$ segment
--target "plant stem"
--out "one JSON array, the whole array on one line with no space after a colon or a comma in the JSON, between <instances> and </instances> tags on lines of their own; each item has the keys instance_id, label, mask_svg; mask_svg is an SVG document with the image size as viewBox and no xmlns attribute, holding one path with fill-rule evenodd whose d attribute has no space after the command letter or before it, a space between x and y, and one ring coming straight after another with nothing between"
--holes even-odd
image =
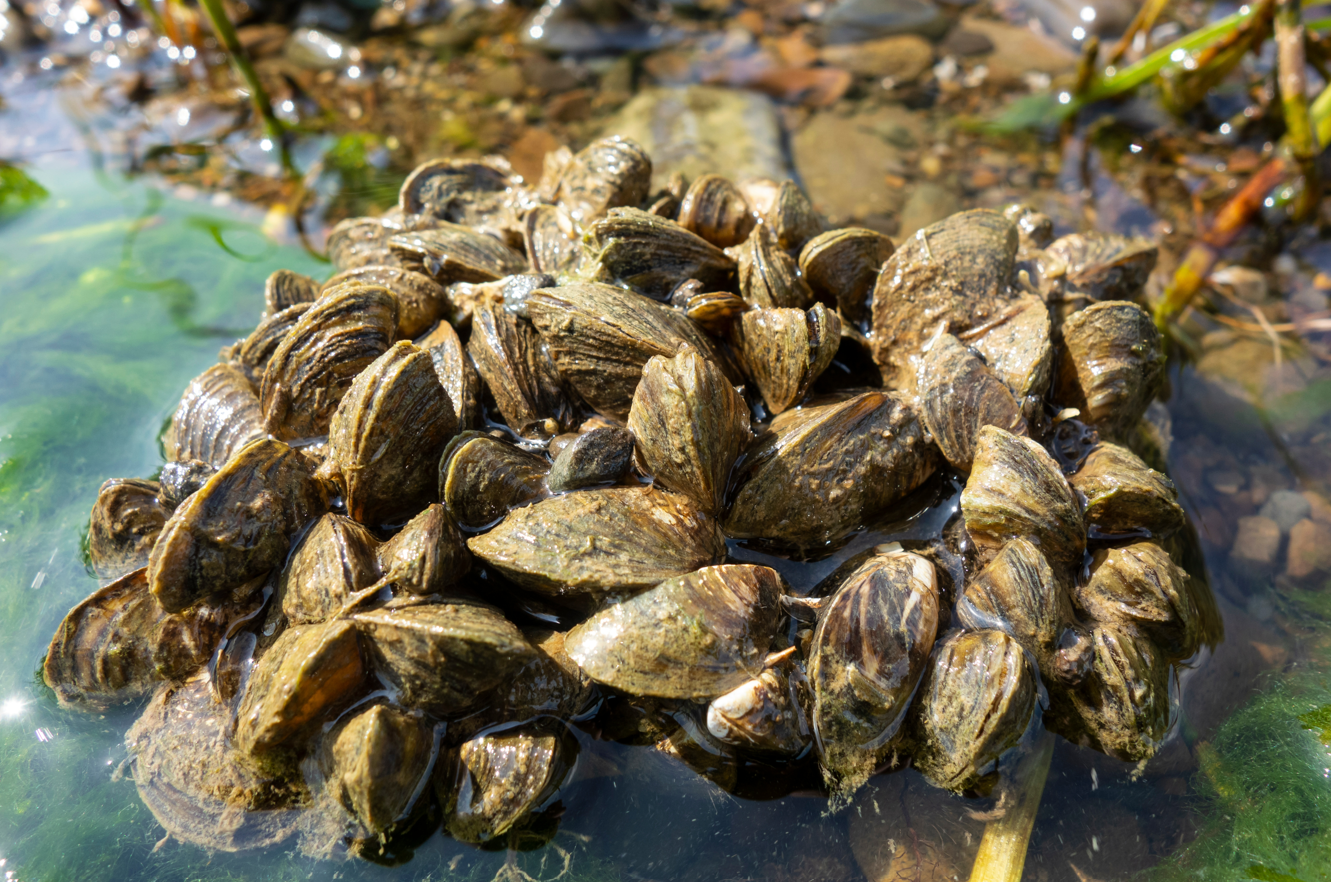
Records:
<instances>
[{"instance_id":1,"label":"plant stem","mask_svg":"<svg viewBox=\"0 0 1331 882\"><path fill-rule=\"evenodd\" d=\"M1010 792L1015 798L1015 802L1002 817L987 824L970 877L970 882L1020 882L1031 834L1050 766L1055 737L1045 730L1041 735L1035 750L1021 761L1014 773Z\"/></svg>"},{"instance_id":2,"label":"plant stem","mask_svg":"<svg viewBox=\"0 0 1331 882\"><path fill-rule=\"evenodd\" d=\"M1118 43L1111 50L1108 60L1108 65L1116 65L1122 58L1139 32L1149 34L1155 22L1168 4L1170 0L1148 0L1141 7L1138 12Z\"/></svg>"}]
</instances>

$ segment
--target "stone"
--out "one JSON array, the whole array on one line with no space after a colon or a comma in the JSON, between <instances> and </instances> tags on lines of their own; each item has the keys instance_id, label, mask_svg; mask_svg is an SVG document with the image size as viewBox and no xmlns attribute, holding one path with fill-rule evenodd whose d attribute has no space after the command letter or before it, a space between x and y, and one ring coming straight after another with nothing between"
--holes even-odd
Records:
<instances>
[{"instance_id":1,"label":"stone","mask_svg":"<svg viewBox=\"0 0 1331 882\"><path fill-rule=\"evenodd\" d=\"M1296 523L1311 516L1311 505L1303 495L1296 491L1283 489L1272 492L1259 511L1259 515L1269 518L1278 524L1282 533L1288 533Z\"/></svg>"},{"instance_id":2,"label":"stone","mask_svg":"<svg viewBox=\"0 0 1331 882\"><path fill-rule=\"evenodd\" d=\"M969 16L962 19L961 26L964 30L981 35L993 43L994 51L984 60L989 72L988 81L1000 85L1014 85L1023 83L1025 74L1036 73L1054 76L1075 71L1078 59L1077 54L1053 38L1036 33L1028 28L1020 27L999 21Z\"/></svg>"},{"instance_id":3,"label":"stone","mask_svg":"<svg viewBox=\"0 0 1331 882\"><path fill-rule=\"evenodd\" d=\"M949 21L939 8L928 0L838 0L822 18L821 22L826 44L861 42L894 34L911 33L934 38L941 37L948 29Z\"/></svg>"},{"instance_id":4,"label":"stone","mask_svg":"<svg viewBox=\"0 0 1331 882\"><path fill-rule=\"evenodd\" d=\"M1239 518L1237 531L1231 552L1231 558L1250 563L1261 564L1269 564L1274 562L1279 549L1282 536L1279 525L1272 519L1259 515Z\"/></svg>"},{"instance_id":5,"label":"stone","mask_svg":"<svg viewBox=\"0 0 1331 882\"><path fill-rule=\"evenodd\" d=\"M897 83L912 82L933 65L933 50L931 44L919 36L907 34L887 37L860 43L837 44L825 46L819 55L824 63L847 70L856 75L891 79Z\"/></svg>"},{"instance_id":6,"label":"stone","mask_svg":"<svg viewBox=\"0 0 1331 882\"><path fill-rule=\"evenodd\" d=\"M925 181L915 183L900 213L900 222L896 239L899 242L911 236L916 232L961 210L963 206L959 197L956 193L936 183Z\"/></svg>"},{"instance_id":7,"label":"stone","mask_svg":"<svg viewBox=\"0 0 1331 882\"><path fill-rule=\"evenodd\" d=\"M617 134L637 142L653 157L653 191L663 188L676 171L690 180L710 171L737 181L754 176L782 180L793 176L781 149L781 131L775 104L767 96L749 91L699 85L680 87L653 87L642 90L606 122L602 135Z\"/></svg>"},{"instance_id":8,"label":"stone","mask_svg":"<svg viewBox=\"0 0 1331 882\"><path fill-rule=\"evenodd\" d=\"M940 50L943 54L961 57L966 57L985 54L993 51L995 47L992 41L986 35L976 32L955 27L940 44Z\"/></svg>"},{"instance_id":9,"label":"stone","mask_svg":"<svg viewBox=\"0 0 1331 882\"><path fill-rule=\"evenodd\" d=\"M1304 578L1316 572L1331 570L1331 527L1306 518L1299 521L1291 527L1287 555L1286 574L1294 578Z\"/></svg>"},{"instance_id":10,"label":"stone","mask_svg":"<svg viewBox=\"0 0 1331 882\"><path fill-rule=\"evenodd\" d=\"M1331 525L1331 501L1315 491L1308 490L1302 494L1310 507L1310 518L1318 523Z\"/></svg>"},{"instance_id":11,"label":"stone","mask_svg":"<svg viewBox=\"0 0 1331 882\"><path fill-rule=\"evenodd\" d=\"M815 113L791 138L791 150L800 178L816 209L824 213L832 225L837 226L879 215L891 215L899 212L906 199L905 189L890 182L889 177L897 179L905 166L902 157L904 151L916 149L925 137L925 123L919 115L899 106L885 106L874 110L850 115L832 110Z\"/></svg>"}]
</instances>

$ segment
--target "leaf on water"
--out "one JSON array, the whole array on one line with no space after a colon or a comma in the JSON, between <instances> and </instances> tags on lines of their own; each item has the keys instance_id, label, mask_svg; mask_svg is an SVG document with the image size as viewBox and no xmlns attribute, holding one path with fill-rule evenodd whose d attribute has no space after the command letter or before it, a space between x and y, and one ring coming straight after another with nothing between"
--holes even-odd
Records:
<instances>
[{"instance_id":1,"label":"leaf on water","mask_svg":"<svg viewBox=\"0 0 1331 882\"><path fill-rule=\"evenodd\" d=\"M1298 717L1299 722L1303 728L1317 733L1322 744L1331 748L1331 704L1326 704L1310 712L1303 714Z\"/></svg>"},{"instance_id":2,"label":"leaf on water","mask_svg":"<svg viewBox=\"0 0 1331 882\"><path fill-rule=\"evenodd\" d=\"M0 159L0 215L22 211L32 207L48 197L48 191L19 168Z\"/></svg>"}]
</instances>

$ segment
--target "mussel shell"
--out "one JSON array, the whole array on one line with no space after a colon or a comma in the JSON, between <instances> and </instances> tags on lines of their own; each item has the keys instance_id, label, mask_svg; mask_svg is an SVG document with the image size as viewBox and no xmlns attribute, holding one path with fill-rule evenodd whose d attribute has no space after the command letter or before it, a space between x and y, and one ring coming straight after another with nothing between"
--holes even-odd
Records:
<instances>
[{"instance_id":1,"label":"mussel shell","mask_svg":"<svg viewBox=\"0 0 1331 882\"><path fill-rule=\"evenodd\" d=\"M447 299L445 289L427 275L397 266L369 265L341 272L333 276L322 286L321 294L347 282L357 282L384 288L397 299L399 310L396 337L404 339L415 338L430 329L443 312Z\"/></svg>"},{"instance_id":2,"label":"mussel shell","mask_svg":"<svg viewBox=\"0 0 1331 882\"><path fill-rule=\"evenodd\" d=\"M164 464L159 475L158 501L171 512L191 495L199 490L217 470L211 465L198 459L181 462L168 462Z\"/></svg>"},{"instance_id":3,"label":"mussel shell","mask_svg":"<svg viewBox=\"0 0 1331 882\"><path fill-rule=\"evenodd\" d=\"M289 535L329 508L324 489L312 476L302 455L279 441L263 440L253 442L236 454L168 519L150 557L148 577L153 595L166 611L179 612L206 595L234 588L282 564L289 547Z\"/></svg>"},{"instance_id":4,"label":"mussel shell","mask_svg":"<svg viewBox=\"0 0 1331 882\"><path fill-rule=\"evenodd\" d=\"M1184 660L1195 654L1203 642L1203 620L1189 575L1174 563L1166 551L1154 542L1137 542L1126 546L1096 551L1090 563L1090 579L1076 590L1075 601L1079 609L1093 621L1130 633L1136 631L1146 635L1170 660Z\"/></svg>"},{"instance_id":5,"label":"mussel shell","mask_svg":"<svg viewBox=\"0 0 1331 882\"><path fill-rule=\"evenodd\" d=\"M599 485L616 483L628 470L634 450L634 435L627 429L602 425L583 432L563 448L551 464L547 480L548 490L557 493Z\"/></svg>"},{"instance_id":6,"label":"mussel shell","mask_svg":"<svg viewBox=\"0 0 1331 882\"><path fill-rule=\"evenodd\" d=\"M947 461L961 471L970 472L980 429L988 425L1025 435L1025 425L1019 405L1006 385L994 375L980 358L950 334L944 334L930 344L920 362L918 385L922 417Z\"/></svg>"},{"instance_id":7,"label":"mussel shell","mask_svg":"<svg viewBox=\"0 0 1331 882\"><path fill-rule=\"evenodd\" d=\"M447 448L440 462L439 494L449 513L459 526L468 530L487 529L506 515L510 510L542 495L549 464L544 458L487 435L472 432L458 436Z\"/></svg>"},{"instance_id":8,"label":"mussel shell","mask_svg":"<svg viewBox=\"0 0 1331 882\"><path fill-rule=\"evenodd\" d=\"M811 305L814 299L813 291L802 275L794 258L779 246L777 235L769 225L761 225L754 230L743 244L736 249L739 291L750 305L761 307L785 307L803 309Z\"/></svg>"},{"instance_id":9,"label":"mussel shell","mask_svg":"<svg viewBox=\"0 0 1331 882\"><path fill-rule=\"evenodd\" d=\"M575 270L582 254L579 237L572 218L562 209L553 205L537 205L530 209L524 217L523 226L525 251L529 264L534 272L558 274Z\"/></svg>"},{"instance_id":10,"label":"mussel shell","mask_svg":"<svg viewBox=\"0 0 1331 882\"><path fill-rule=\"evenodd\" d=\"M652 172L652 161L646 151L634 141L615 136L596 141L574 155L563 168L554 191L554 198L578 226L585 227L605 215L609 209L624 206L637 206L645 200L649 191Z\"/></svg>"},{"instance_id":11,"label":"mussel shell","mask_svg":"<svg viewBox=\"0 0 1331 882\"><path fill-rule=\"evenodd\" d=\"M757 386L770 413L777 414L803 401L813 383L831 363L839 349L841 338L841 321L835 313L819 302L808 310L784 308L761 308L748 310L731 326L730 343L737 353L744 372Z\"/></svg>"},{"instance_id":12,"label":"mussel shell","mask_svg":"<svg viewBox=\"0 0 1331 882\"><path fill-rule=\"evenodd\" d=\"M726 693L712 700L708 707L706 718L708 731L722 742L757 753L793 757L800 755L812 744L812 730L803 706L801 691L808 691L802 675L791 664L768 668L755 678L748 680Z\"/></svg>"},{"instance_id":13,"label":"mussel shell","mask_svg":"<svg viewBox=\"0 0 1331 882\"><path fill-rule=\"evenodd\" d=\"M648 487L625 487L583 490L555 496L515 510L489 532L467 541L472 553L520 585L544 594L603 597L612 593L640 590L725 559L725 542L716 521L683 496Z\"/></svg>"},{"instance_id":14,"label":"mussel shell","mask_svg":"<svg viewBox=\"0 0 1331 882\"><path fill-rule=\"evenodd\" d=\"M199 675L182 686L163 685L124 737L138 794L171 837L210 850L232 852L272 847L296 832L301 813L295 807L302 795L284 782L274 782L239 763L229 738L230 710L215 699L207 675Z\"/></svg>"},{"instance_id":15,"label":"mussel shell","mask_svg":"<svg viewBox=\"0 0 1331 882\"><path fill-rule=\"evenodd\" d=\"M754 228L756 220L751 207L741 190L730 179L714 174L706 174L697 178L692 182L679 205L677 220L680 225L720 248L727 248L742 243Z\"/></svg>"},{"instance_id":16,"label":"mussel shell","mask_svg":"<svg viewBox=\"0 0 1331 882\"><path fill-rule=\"evenodd\" d=\"M809 240L802 248L799 258L799 268L815 296L836 306L842 315L857 324L870 318L870 297L883 264L895 249L889 238L875 231L861 228L843 228L824 232Z\"/></svg>"},{"instance_id":17,"label":"mussel shell","mask_svg":"<svg viewBox=\"0 0 1331 882\"><path fill-rule=\"evenodd\" d=\"M912 712L911 731L913 766L938 787L959 792L972 787L996 762L999 756L1018 743L1029 725L1036 704L1037 682L1020 644L1001 631L983 630L954 634L934 649L933 659L922 680Z\"/></svg>"},{"instance_id":18,"label":"mussel shell","mask_svg":"<svg viewBox=\"0 0 1331 882\"><path fill-rule=\"evenodd\" d=\"M265 370L259 396L268 433L283 439L308 438L326 433L334 411L358 374L386 351L393 340L398 322L397 300L383 287L348 282L326 292L297 321L274 353Z\"/></svg>"},{"instance_id":19,"label":"mussel shell","mask_svg":"<svg viewBox=\"0 0 1331 882\"><path fill-rule=\"evenodd\" d=\"M361 695L367 679L358 630L347 620L335 619L322 624L288 627L261 657L251 673L237 713L235 745L263 768L274 751L291 754L304 750L306 740L326 721L356 701Z\"/></svg>"},{"instance_id":20,"label":"mussel shell","mask_svg":"<svg viewBox=\"0 0 1331 882\"><path fill-rule=\"evenodd\" d=\"M494 692L485 712L465 721L454 724L451 735L461 731L470 734L467 727L472 724L479 729L493 721L520 722L551 716L565 720L584 712L597 694L594 684L564 649L565 632L532 629L523 631L524 636L535 652L530 660L509 677L507 682Z\"/></svg>"},{"instance_id":21,"label":"mussel shell","mask_svg":"<svg viewBox=\"0 0 1331 882\"><path fill-rule=\"evenodd\" d=\"M910 391L915 381L914 357L942 323L947 331L956 335L996 318L1015 296L1009 285L1018 246L1017 226L998 213L984 208L957 213L922 230L900 244L884 264L873 293L873 353L887 384Z\"/></svg>"},{"instance_id":22,"label":"mussel shell","mask_svg":"<svg viewBox=\"0 0 1331 882\"><path fill-rule=\"evenodd\" d=\"M455 159L435 159L418 165L403 183L399 195L399 206L405 216L423 215L432 219L471 226L493 224L515 200L514 189L517 183L512 177L512 170L503 159L487 157L481 160Z\"/></svg>"},{"instance_id":23,"label":"mussel shell","mask_svg":"<svg viewBox=\"0 0 1331 882\"><path fill-rule=\"evenodd\" d=\"M765 226L771 229L780 248L788 252L797 253L812 239L824 231L826 225L824 220L816 211L805 192L791 181L787 180L780 184L769 207L762 214Z\"/></svg>"},{"instance_id":24,"label":"mussel shell","mask_svg":"<svg viewBox=\"0 0 1331 882\"><path fill-rule=\"evenodd\" d=\"M701 699L714 698L761 674L780 618L781 578L770 568L743 564L712 566L666 580L655 587L603 609L568 632L564 650L594 680L633 695Z\"/></svg>"},{"instance_id":25,"label":"mussel shell","mask_svg":"<svg viewBox=\"0 0 1331 882\"><path fill-rule=\"evenodd\" d=\"M436 226L395 235L389 239L389 246L408 264L419 264L439 284L446 285L456 282L489 282L527 270L525 258L497 238L458 224L441 222Z\"/></svg>"},{"instance_id":26,"label":"mussel shell","mask_svg":"<svg viewBox=\"0 0 1331 882\"><path fill-rule=\"evenodd\" d=\"M898 394L870 391L840 403L806 407L778 415L767 432L758 438L737 470L734 500L724 522L725 533L732 538L761 538L808 548L843 537L922 484L934 471L937 455L925 441L923 426L915 411Z\"/></svg>"},{"instance_id":27,"label":"mussel shell","mask_svg":"<svg viewBox=\"0 0 1331 882\"><path fill-rule=\"evenodd\" d=\"M939 604L937 580L933 565L923 558L903 551L873 556L847 578L823 609L813 636L807 671L814 695L813 726L820 764L836 798L843 799L865 782L896 737L919 680L928 665L938 626Z\"/></svg>"},{"instance_id":28,"label":"mussel shell","mask_svg":"<svg viewBox=\"0 0 1331 882\"><path fill-rule=\"evenodd\" d=\"M569 767L564 758L564 743L560 736L540 726L524 726L477 734L460 745L441 766L435 777L436 791L445 810L444 830L458 841L479 844L492 840L510 831L559 787Z\"/></svg>"},{"instance_id":29,"label":"mussel shell","mask_svg":"<svg viewBox=\"0 0 1331 882\"><path fill-rule=\"evenodd\" d=\"M401 590L416 595L427 595L447 592L471 569L471 558L460 530L444 506L436 503L429 506L405 525L396 535L378 548L378 561L384 580Z\"/></svg>"},{"instance_id":30,"label":"mussel shell","mask_svg":"<svg viewBox=\"0 0 1331 882\"><path fill-rule=\"evenodd\" d=\"M500 413L510 428L523 437L547 438L575 425L573 406L562 386L560 376L542 339L530 323L505 310L502 303L484 300L476 305L467 350L478 373L493 396Z\"/></svg>"},{"instance_id":31,"label":"mussel shell","mask_svg":"<svg viewBox=\"0 0 1331 882\"><path fill-rule=\"evenodd\" d=\"M333 227L327 236L326 250L334 268L339 272L371 265L403 266L405 262L389 247L388 240L402 230L401 222L383 218L362 217L343 220Z\"/></svg>"},{"instance_id":32,"label":"mussel shell","mask_svg":"<svg viewBox=\"0 0 1331 882\"><path fill-rule=\"evenodd\" d=\"M43 677L62 705L100 711L146 694L159 680L183 678L207 662L229 623L229 613L219 606L201 603L178 614L166 614L154 601L148 589L146 568L139 568L95 592L69 612L56 631L44 660Z\"/></svg>"},{"instance_id":33,"label":"mussel shell","mask_svg":"<svg viewBox=\"0 0 1331 882\"><path fill-rule=\"evenodd\" d=\"M749 411L744 400L715 364L688 347L673 358L654 356L644 368L641 382L635 390L627 424L636 439L638 460L643 471L652 476L663 486L685 495L705 511L716 514L722 510L730 469L751 439Z\"/></svg>"},{"instance_id":34,"label":"mussel shell","mask_svg":"<svg viewBox=\"0 0 1331 882\"><path fill-rule=\"evenodd\" d=\"M1093 449L1076 473L1069 477L1069 482L1086 500L1085 516L1088 524L1104 534L1128 534L1144 530L1155 536L1166 536L1183 526L1186 516L1177 502L1177 489L1168 477L1150 468L1137 456L1125 447L1106 442Z\"/></svg>"},{"instance_id":35,"label":"mussel shell","mask_svg":"<svg viewBox=\"0 0 1331 882\"><path fill-rule=\"evenodd\" d=\"M1161 337L1149 314L1136 304L1122 301L1105 301L1068 316L1062 327L1063 346L1057 372L1056 402L1081 409L1083 420L1096 425L1112 436L1119 436L1136 426L1158 390L1163 377L1164 361Z\"/></svg>"},{"instance_id":36,"label":"mussel shell","mask_svg":"<svg viewBox=\"0 0 1331 882\"><path fill-rule=\"evenodd\" d=\"M437 462L447 442L456 432L457 422L449 399L440 383L430 355L406 341L399 341L358 375L337 408L330 425L326 460L320 473L334 477L342 487L348 515L368 526L394 522L413 516L433 500Z\"/></svg>"},{"instance_id":37,"label":"mussel shell","mask_svg":"<svg viewBox=\"0 0 1331 882\"><path fill-rule=\"evenodd\" d=\"M622 286L658 300L667 299L676 286L687 279L696 279L709 289L726 287L735 269L734 261L716 246L674 222L635 208L616 208L589 226L583 237L584 255L579 268L580 275L589 280Z\"/></svg>"},{"instance_id":38,"label":"mussel shell","mask_svg":"<svg viewBox=\"0 0 1331 882\"><path fill-rule=\"evenodd\" d=\"M396 601L377 609L353 613L348 618L364 634L376 671L396 687L402 704L445 715L470 708L483 700L488 692L508 680L510 675L531 659L534 651L517 628L495 608L476 602L458 600L446 603L427 603L414 600L405 603Z\"/></svg>"},{"instance_id":39,"label":"mussel shell","mask_svg":"<svg viewBox=\"0 0 1331 882\"><path fill-rule=\"evenodd\" d=\"M200 460L219 468L234 454L250 442L265 437L263 413L254 389L242 371L228 364L216 364L191 381L181 400L163 440L166 459L177 461Z\"/></svg>"},{"instance_id":40,"label":"mussel shell","mask_svg":"<svg viewBox=\"0 0 1331 882\"><path fill-rule=\"evenodd\" d=\"M418 347L429 352L439 379L448 395L458 422L458 431L475 429L480 423L481 380L455 329L445 321L441 321L426 335L414 341Z\"/></svg>"},{"instance_id":41,"label":"mussel shell","mask_svg":"<svg viewBox=\"0 0 1331 882\"><path fill-rule=\"evenodd\" d=\"M972 470L961 497L961 507L969 534L979 546L997 549L1013 538L1029 538L1056 567L1066 567L1080 562L1086 542L1086 532L1080 503L1052 457L1037 443L994 426L985 426L980 431Z\"/></svg>"},{"instance_id":42,"label":"mussel shell","mask_svg":"<svg viewBox=\"0 0 1331 882\"><path fill-rule=\"evenodd\" d=\"M727 291L713 292L698 291L685 298L682 307L689 318L711 333L721 335L726 331L734 320L749 308L747 302L737 295ZM679 304L674 300L678 293L678 288L676 294L672 296L672 303Z\"/></svg>"},{"instance_id":43,"label":"mussel shell","mask_svg":"<svg viewBox=\"0 0 1331 882\"><path fill-rule=\"evenodd\" d=\"M298 304L311 303L317 299L321 287L316 280L308 276L285 269L278 269L269 276L265 284L265 318L276 314Z\"/></svg>"},{"instance_id":44,"label":"mussel shell","mask_svg":"<svg viewBox=\"0 0 1331 882\"><path fill-rule=\"evenodd\" d=\"M1144 239L1097 232L1069 234L1047 245L1045 264L1057 264L1060 271L1056 279L1059 283L1058 299L1071 301L1088 299L1092 301L1121 300L1135 300L1139 298L1158 257L1158 246Z\"/></svg>"},{"instance_id":45,"label":"mussel shell","mask_svg":"<svg viewBox=\"0 0 1331 882\"><path fill-rule=\"evenodd\" d=\"M260 387L268 363L285 337L309 308L312 302L300 302L279 312L267 314L250 335L222 352L225 361L240 369L255 389Z\"/></svg>"},{"instance_id":46,"label":"mussel shell","mask_svg":"<svg viewBox=\"0 0 1331 882\"><path fill-rule=\"evenodd\" d=\"M1020 405L1027 422L1034 420L1041 411L1049 388L1053 361L1049 309L1037 295L1025 294L1007 305L996 319L965 335L965 342L983 357L990 370L1006 384Z\"/></svg>"},{"instance_id":47,"label":"mussel shell","mask_svg":"<svg viewBox=\"0 0 1331 882\"><path fill-rule=\"evenodd\" d=\"M1054 223L1051 217L1026 204L1016 203L1005 208L1003 214L1017 225L1022 249L1041 249L1046 247L1052 242L1054 233Z\"/></svg>"},{"instance_id":48,"label":"mussel shell","mask_svg":"<svg viewBox=\"0 0 1331 882\"><path fill-rule=\"evenodd\" d=\"M626 418L644 366L653 355L673 357L683 343L691 344L698 352L718 363L733 381L735 373L707 336L684 313L621 289L597 283L579 282L533 292L528 304L532 322L541 334L562 378L588 403L602 414L621 419Z\"/></svg>"},{"instance_id":49,"label":"mussel shell","mask_svg":"<svg viewBox=\"0 0 1331 882\"><path fill-rule=\"evenodd\" d=\"M276 595L280 600L283 615L292 624L310 624L324 621L336 613L355 593L376 581L380 573L376 552L379 542L366 528L346 517L330 513L323 516L303 536L291 554L278 580Z\"/></svg>"},{"instance_id":50,"label":"mussel shell","mask_svg":"<svg viewBox=\"0 0 1331 882\"><path fill-rule=\"evenodd\" d=\"M152 548L161 532L170 512L159 500L160 485L156 482L136 479L111 479L102 484L92 510L88 531L88 546L91 564L98 577L104 580L114 580L147 564Z\"/></svg>"},{"instance_id":51,"label":"mussel shell","mask_svg":"<svg viewBox=\"0 0 1331 882\"><path fill-rule=\"evenodd\" d=\"M374 704L345 718L323 738L319 758L329 791L371 834L383 835L408 817L425 787L437 748L433 729L422 716L382 704Z\"/></svg>"}]
</instances>

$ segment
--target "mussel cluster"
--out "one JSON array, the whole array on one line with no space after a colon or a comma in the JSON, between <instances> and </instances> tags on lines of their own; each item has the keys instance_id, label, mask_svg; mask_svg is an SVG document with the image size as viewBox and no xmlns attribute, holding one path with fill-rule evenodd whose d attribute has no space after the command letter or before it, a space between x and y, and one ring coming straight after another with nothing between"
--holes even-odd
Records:
<instances>
[{"instance_id":1,"label":"mussel cluster","mask_svg":"<svg viewBox=\"0 0 1331 882\"><path fill-rule=\"evenodd\" d=\"M1107 235L1053 236L1050 219L1026 207L960 212L895 246L870 229L829 229L795 184L705 176L651 193L651 159L633 142L612 138L550 155L540 184L530 188L500 159L430 161L405 180L397 210L338 224L327 242L336 273L324 283L284 270L269 277L261 323L188 386L163 439L167 462L157 478L103 484L88 527L92 566L105 585L66 616L49 649L44 676L62 703L94 710L152 695L127 740L139 793L173 836L221 850L265 846L297 832L330 842L380 843L427 814L458 840L482 843L521 829L569 777L578 743L570 727L667 751L728 787L738 756L763 768L816 767L839 803L883 765L911 763L938 786L972 794L993 785L998 760L1039 725L1126 761L1151 757L1171 727L1171 670L1216 637L1209 589L1178 566L1185 517L1160 466L1162 435L1142 419L1162 380L1161 339L1138 299L1156 255L1149 243ZM775 568L735 560L826 557L856 532L935 503L962 486L958 510L936 536L873 547L798 596Z\"/></svg>"}]
</instances>

